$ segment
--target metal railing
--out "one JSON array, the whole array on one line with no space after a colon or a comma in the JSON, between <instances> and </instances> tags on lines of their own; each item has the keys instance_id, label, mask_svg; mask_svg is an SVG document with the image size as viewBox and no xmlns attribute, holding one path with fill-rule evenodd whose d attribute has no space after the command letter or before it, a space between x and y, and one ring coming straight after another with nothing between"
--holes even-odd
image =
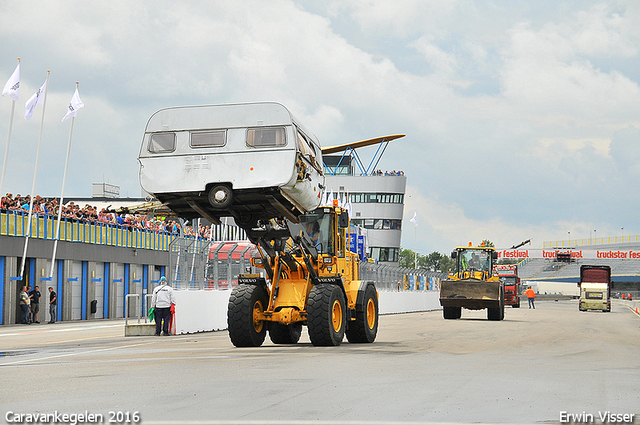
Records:
<instances>
[{"instance_id":1,"label":"metal railing","mask_svg":"<svg viewBox=\"0 0 640 425\"><path fill-rule=\"evenodd\" d=\"M640 243L640 235L628 235L626 236L614 236L608 237L586 238L571 239L567 240L547 241L543 241L543 249L563 248L586 247L600 245L622 244L629 243L636 244Z\"/></svg>"},{"instance_id":2,"label":"metal railing","mask_svg":"<svg viewBox=\"0 0 640 425\"><path fill-rule=\"evenodd\" d=\"M109 223L78 220L67 218L62 218L60 229L59 241L80 242L110 246L168 251L172 242L181 236L179 234L161 230L146 229ZM0 235L9 236L25 237L28 229L28 213L20 210L1 210L0 215ZM55 235L57 217L45 214L32 214L30 238L53 240ZM213 227L213 237L218 240L241 239L246 237L244 231L236 226L224 224ZM185 239L192 240L197 239L193 236L186 236Z\"/></svg>"},{"instance_id":3,"label":"metal railing","mask_svg":"<svg viewBox=\"0 0 640 425\"><path fill-rule=\"evenodd\" d=\"M128 307L130 298L137 298L137 302L141 302L140 295L141 294L127 294L125 297L125 308L124 312L125 320L125 325L128 325L129 313L130 313ZM135 312L133 314L137 316L137 323L140 324L140 319L141 319L140 315ZM136 311L138 306L141 308L141 305L136 304Z\"/></svg>"}]
</instances>

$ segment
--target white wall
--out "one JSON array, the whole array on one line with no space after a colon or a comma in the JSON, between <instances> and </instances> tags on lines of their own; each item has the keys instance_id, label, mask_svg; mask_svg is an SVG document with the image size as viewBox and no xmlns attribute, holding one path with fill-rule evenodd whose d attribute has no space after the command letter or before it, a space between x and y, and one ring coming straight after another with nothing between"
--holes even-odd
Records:
<instances>
[{"instance_id":1,"label":"white wall","mask_svg":"<svg viewBox=\"0 0 640 425\"><path fill-rule=\"evenodd\" d=\"M183 334L207 331L223 330L227 328L227 307L231 290L216 291L212 290L199 290L195 291L185 290L175 291L176 297L176 334ZM381 292L379 294L379 314L388 314L435 310L440 308L438 291L392 292Z\"/></svg>"}]
</instances>

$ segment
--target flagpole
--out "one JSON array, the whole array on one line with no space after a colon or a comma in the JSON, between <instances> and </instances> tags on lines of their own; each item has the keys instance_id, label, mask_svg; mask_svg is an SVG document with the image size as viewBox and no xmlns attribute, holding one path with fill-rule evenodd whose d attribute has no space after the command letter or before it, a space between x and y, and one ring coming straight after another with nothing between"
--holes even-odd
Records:
<instances>
[{"instance_id":1,"label":"flagpole","mask_svg":"<svg viewBox=\"0 0 640 425\"><path fill-rule=\"evenodd\" d=\"M46 81L42 112L37 148L33 179L30 198L27 232L25 237L25 241L20 274L20 279L22 280L24 274L24 270L28 244L31 231L33 211L33 204L35 189L41 145L42 136L45 112L49 78L50 78L50 71L47 69L47 77Z\"/></svg>"},{"instance_id":2,"label":"flagpole","mask_svg":"<svg viewBox=\"0 0 640 425\"><path fill-rule=\"evenodd\" d=\"M7 140L3 162L2 175L0 179L0 207L2 206L2 202L4 182L8 156L9 149L12 130L12 126L14 114L15 106L15 101L12 97L12 105L10 113L10 120L8 129L8 133ZM18 58L18 67L20 64L20 58Z\"/></svg>"},{"instance_id":3,"label":"flagpole","mask_svg":"<svg viewBox=\"0 0 640 425\"><path fill-rule=\"evenodd\" d=\"M58 214L56 226L56 230L54 238L54 245L51 263L50 275L49 278L53 276L54 267L60 230L61 220L61 216L63 205L64 188L65 188L68 165L69 160L72 135L75 117L72 117L71 120L70 131L69 135L64 169L62 186L59 204L58 207Z\"/></svg>"},{"instance_id":4,"label":"flagpole","mask_svg":"<svg viewBox=\"0 0 640 425\"><path fill-rule=\"evenodd\" d=\"M414 269L417 269L417 226L414 226L414 250L415 248L414 255Z\"/></svg>"},{"instance_id":5,"label":"flagpole","mask_svg":"<svg viewBox=\"0 0 640 425\"><path fill-rule=\"evenodd\" d=\"M15 100L12 99L12 103L10 115L10 121L8 129L8 133L3 162L2 175L0 181L0 207L1 205L1 201L3 194L2 190L4 186L4 182L7 163L8 154L9 150L12 128L12 124L14 115L15 105Z\"/></svg>"},{"instance_id":6,"label":"flagpole","mask_svg":"<svg viewBox=\"0 0 640 425\"><path fill-rule=\"evenodd\" d=\"M78 109L84 106L79 97L78 90L79 83L76 81L76 89L70 103L68 113L63 117L62 122L71 117L72 121L71 122L69 135L66 154L61 192L58 208L58 214L54 239L54 244L51 263L50 273L49 278L53 277L56 255L59 238L61 221L61 217L64 200L64 189L66 184L66 180L69 160L73 128L76 114Z\"/></svg>"}]
</instances>

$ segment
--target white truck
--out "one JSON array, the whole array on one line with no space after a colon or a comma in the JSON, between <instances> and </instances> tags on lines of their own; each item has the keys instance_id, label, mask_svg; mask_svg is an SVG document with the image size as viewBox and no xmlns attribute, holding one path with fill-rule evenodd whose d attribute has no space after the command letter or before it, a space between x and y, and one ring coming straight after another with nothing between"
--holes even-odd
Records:
<instances>
[{"instance_id":1,"label":"white truck","mask_svg":"<svg viewBox=\"0 0 640 425\"><path fill-rule=\"evenodd\" d=\"M319 207L325 182L321 147L318 140L301 125L283 105L273 102L174 107L162 109L154 113L148 121L138 159L140 164L140 181L142 188L183 218L204 217L216 224L221 217L232 216L241 227L253 227L258 221L285 216L296 223L298 216Z\"/></svg>"},{"instance_id":2,"label":"white truck","mask_svg":"<svg viewBox=\"0 0 640 425\"><path fill-rule=\"evenodd\" d=\"M611 292L613 285L611 278L611 270L610 266L582 265L580 269L580 280L578 284L580 289L579 306L579 311L596 310L600 310L606 312L611 312Z\"/></svg>"}]
</instances>

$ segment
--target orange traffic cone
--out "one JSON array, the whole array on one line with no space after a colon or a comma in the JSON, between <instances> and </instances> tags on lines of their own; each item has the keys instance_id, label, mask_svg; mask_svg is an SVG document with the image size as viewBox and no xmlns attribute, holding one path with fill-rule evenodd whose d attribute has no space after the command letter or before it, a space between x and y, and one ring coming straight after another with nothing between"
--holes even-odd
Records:
<instances>
[{"instance_id":1,"label":"orange traffic cone","mask_svg":"<svg viewBox=\"0 0 640 425\"><path fill-rule=\"evenodd\" d=\"M635 314L640 315L639 310L638 312L638 307L636 307L635 312Z\"/></svg>"}]
</instances>

